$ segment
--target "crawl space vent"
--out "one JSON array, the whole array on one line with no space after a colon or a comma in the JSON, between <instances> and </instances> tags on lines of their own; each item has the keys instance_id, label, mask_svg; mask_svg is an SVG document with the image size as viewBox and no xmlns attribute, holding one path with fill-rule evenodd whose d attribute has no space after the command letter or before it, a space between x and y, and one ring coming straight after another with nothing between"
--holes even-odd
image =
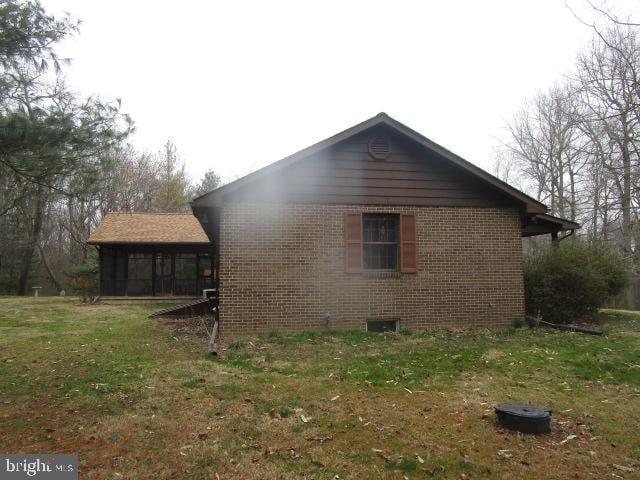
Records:
<instances>
[{"instance_id":1,"label":"crawl space vent","mask_svg":"<svg viewBox=\"0 0 640 480\"><path fill-rule=\"evenodd\" d=\"M391 331L389 332L394 332L398 331L398 320L367 320L367 332L377 332L381 333Z\"/></svg>"},{"instance_id":2,"label":"crawl space vent","mask_svg":"<svg viewBox=\"0 0 640 480\"><path fill-rule=\"evenodd\" d=\"M380 160L384 160L389 156L390 152L390 147L389 143L387 139L382 137L376 137L369 142L369 152L371 156L375 159Z\"/></svg>"}]
</instances>

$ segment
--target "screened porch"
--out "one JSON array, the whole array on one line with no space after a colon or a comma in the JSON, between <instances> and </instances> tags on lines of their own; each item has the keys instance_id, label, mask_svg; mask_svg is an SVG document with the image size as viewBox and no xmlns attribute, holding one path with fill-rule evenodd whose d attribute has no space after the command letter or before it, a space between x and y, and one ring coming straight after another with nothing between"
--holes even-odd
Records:
<instances>
[{"instance_id":1,"label":"screened porch","mask_svg":"<svg viewBox=\"0 0 640 480\"><path fill-rule=\"evenodd\" d=\"M99 280L101 296L201 296L204 289L216 288L216 264L214 247L199 221L190 213L110 213L106 214L88 240L88 244L96 246L99 254Z\"/></svg>"},{"instance_id":2,"label":"screened porch","mask_svg":"<svg viewBox=\"0 0 640 480\"><path fill-rule=\"evenodd\" d=\"M200 296L203 290L214 288L215 282L215 268L213 254L202 248L197 249L173 245L145 247L131 245L120 247L100 247L100 296Z\"/></svg>"}]
</instances>

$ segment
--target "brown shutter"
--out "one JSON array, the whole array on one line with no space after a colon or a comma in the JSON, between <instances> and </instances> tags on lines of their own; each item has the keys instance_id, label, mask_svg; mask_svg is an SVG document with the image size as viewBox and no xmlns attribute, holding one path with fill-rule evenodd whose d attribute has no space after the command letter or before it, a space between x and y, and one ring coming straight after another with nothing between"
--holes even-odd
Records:
<instances>
[{"instance_id":1,"label":"brown shutter","mask_svg":"<svg viewBox=\"0 0 640 480\"><path fill-rule=\"evenodd\" d=\"M415 215L402 214L400 218L401 262L401 273L415 273L418 271L417 250Z\"/></svg>"},{"instance_id":2,"label":"brown shutter","mask_svg":"<svg viewBox=\"0 0 640 480\"><path fill-rule=\"evenodd\" d=\"M355 273L362 272L363 268L363 251L362 238L363 234L362 215L359 213L355 214L345 214L345 269L347 273Z\"/></svg>"}]
</instances>

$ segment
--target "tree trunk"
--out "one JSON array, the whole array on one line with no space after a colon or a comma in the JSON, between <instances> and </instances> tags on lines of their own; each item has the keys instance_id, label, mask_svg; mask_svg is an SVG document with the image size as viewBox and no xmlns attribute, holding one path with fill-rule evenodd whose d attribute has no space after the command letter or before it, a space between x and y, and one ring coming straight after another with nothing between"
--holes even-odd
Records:
<instances>
[{"instance_id":1,"label":"tree trunk","mask_svg":"<svg viewBox=\"0 0 640 480\"><path fill-rule=\"evenodd\" d=\"M34 252L39 241L42 228L43 214L46 202L44 194L39 191L36 196L36 201L34 211L34 218L31 230L29 234L19 277L18 295L27 295L27 291L29 275Z\"/></svg>"},{"instance_id":2,"label":"tree trunk","mask_svg":"<svg viewBox=\"0 0 640 480\"><path fill-rule=\"evenodd\" d=\"M60 293L62 289L61 285L50 266L42 246L38 242L37 247L39 252L45 268L58 294Z\"/></svg>"}]
</instances>

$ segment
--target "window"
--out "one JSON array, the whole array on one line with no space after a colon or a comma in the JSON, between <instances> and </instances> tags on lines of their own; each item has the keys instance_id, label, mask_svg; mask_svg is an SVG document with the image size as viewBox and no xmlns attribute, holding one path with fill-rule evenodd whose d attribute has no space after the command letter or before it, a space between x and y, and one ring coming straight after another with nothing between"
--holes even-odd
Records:
<instances>
[{"instance_id":1,"label":"window","mask_svg":"<svg viewBox=\"0 0 640 480\"><path fill-rule=\"evenodd\" d=\"M346 273L361 273L365 271L372 271L412 273L418 273L418 250L416 230L416 218L414 214L365 213L357 212L345 213L344 222L344 229L345 239L344 248Z\"/></svg>"},{"instance_id":2,"label":"window","mask_svg":"<svg viewBox=\"0 0 640 480\"><path fill-rule=\"evenodd\" d=\"M382 214L374 213L372 214L363 214L363 266L365 270L379 270L394 271L398 269L398 230L399 216L396 214Z\"/></svg>"}]
</instances>

